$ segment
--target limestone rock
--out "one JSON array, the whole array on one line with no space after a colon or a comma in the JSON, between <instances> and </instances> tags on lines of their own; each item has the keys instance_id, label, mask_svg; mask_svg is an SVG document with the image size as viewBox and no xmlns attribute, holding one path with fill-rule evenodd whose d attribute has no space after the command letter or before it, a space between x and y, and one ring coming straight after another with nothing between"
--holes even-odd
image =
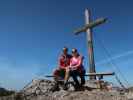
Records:
<instances>
[{"instance_id":1,"label":"limestone rock","mask_svg":"<svg viewBox=\"0 0 133 100\"><path fill-rule=\"evenodd\" d=\"M128 94L120 94L120 92L116 91L100 91L95 89L91 90L92 89L88 86L94 87L96 85L88 81L87 81L83 90L78 91L68 90L66 91L57 87L55 82L50 80L40 79L34 79L36 80L32 80L32 82L25 86L20 92L10 96L6 97L0 98L0 100L133 100L132 95L132 93Z\"/></svg>"}]
</instances>

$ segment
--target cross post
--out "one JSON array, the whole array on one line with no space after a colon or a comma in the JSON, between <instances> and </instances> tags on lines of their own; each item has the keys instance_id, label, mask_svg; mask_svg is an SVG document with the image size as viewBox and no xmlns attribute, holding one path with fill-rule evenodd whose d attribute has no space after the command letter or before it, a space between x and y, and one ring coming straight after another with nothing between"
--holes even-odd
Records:
<instances>
[{"instance_id":1,"label":"cross post","mask_svg":"<svg viewBox=\"0 0 133 100\"><path fill-rule=\"evenodd\" d=\"M103 18L100 18L95 21L91 21L90 11L87 9L85 11L85 26L83 26L83 27L79 29L74 32L76 36L77 35L80 34L82 32L86 32L87 40L88 47L89 61L89 73L96 73L95 64L94 56L93 43L93 39L92 28L93 28L105 22L106 22L107 19ZM90 76L90 80L96 80L96 75L92 76Z\"/></svg>"}]
</instances>

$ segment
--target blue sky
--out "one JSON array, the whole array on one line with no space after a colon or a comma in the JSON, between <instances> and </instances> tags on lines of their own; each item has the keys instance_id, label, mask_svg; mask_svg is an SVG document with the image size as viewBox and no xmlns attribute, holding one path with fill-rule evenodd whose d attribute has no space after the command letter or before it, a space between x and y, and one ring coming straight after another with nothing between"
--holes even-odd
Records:
<instances>
[{"instance_id":1,"label":"blue sky","mask_svg":"<svg viewBox=\"0 0 133 100\"><path fill-rule=\"evenodd\" d=\"M84 12L86 8L90 9L92 13L92 19L94 20L100 17L106 17L109 19L107 23L97 27L93 31L94 42L95 58L97 72L108 71L114 70L110 64L110 59L106 55L104 50L98 40L101 40L106 48L109 52L113 61L119 68L131 85L133 84L132 75L133 69L132 64L133 66L133 38L132 40L133 34L133 19L132 21L133 15L133 5L132 7L133 1L131 0L84 0L0 0L0 85L7 88L17 89L21 89L22 87L33 79L36 78L44 77L45 74L50 74L57 65L57 59L63 46L68 46L70 49L74 47L78 48L80 53L86 57L84 63L87 71L88 69L88 57L86 41L86 37L85 33L78 36L73 36L73 31L79 27L85 24L84 19ZM115 78L108 78L106 79L116 83ZM126 83L118 73L118 75L123 83L127 84Z\"/></svg>"}]
</instances>

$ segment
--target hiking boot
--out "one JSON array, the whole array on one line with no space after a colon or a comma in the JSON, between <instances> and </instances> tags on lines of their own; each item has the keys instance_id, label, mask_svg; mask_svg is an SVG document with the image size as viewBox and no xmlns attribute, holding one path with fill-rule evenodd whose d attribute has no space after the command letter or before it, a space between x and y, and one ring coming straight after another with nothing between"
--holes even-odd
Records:
<instances>
[{"instance_id":1,"label":"hiking boot","mask_svg":"<svg viewBox=\"0 0 133 100\"><path fill-rule=\"evenodd\" d=\"M67 90L68 89L67 85L67 81L65 81L63 87L64 90Z\"/></svg>"}]
</instances>

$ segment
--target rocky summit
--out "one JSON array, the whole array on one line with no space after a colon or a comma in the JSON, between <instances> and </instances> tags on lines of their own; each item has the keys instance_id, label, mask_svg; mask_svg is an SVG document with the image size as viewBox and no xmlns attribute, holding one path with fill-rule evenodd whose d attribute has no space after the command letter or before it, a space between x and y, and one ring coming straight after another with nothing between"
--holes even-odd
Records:
<instances>
[{"instance_id":1,"label":"rocky summit","mask_svg":"<svg viewBox=\"0 0 133 100\"><path fill-rule=\"evenodd\" d=\"M0 98L0 100L133 100L133 93L125 92L121 92L116 90L106 91L102 91L95 89L90 88L91 84L89 81L87 81L85 86L84 89L77 91L75 91L70 85L71 89L69 90L64 90L61 88L57 87L57 85L54 81L42 79L34 79L36 80L32 80L32 82L28 84L18 93L18 92L10 96L4 96Z\"/></svg>"}]
</instances>

